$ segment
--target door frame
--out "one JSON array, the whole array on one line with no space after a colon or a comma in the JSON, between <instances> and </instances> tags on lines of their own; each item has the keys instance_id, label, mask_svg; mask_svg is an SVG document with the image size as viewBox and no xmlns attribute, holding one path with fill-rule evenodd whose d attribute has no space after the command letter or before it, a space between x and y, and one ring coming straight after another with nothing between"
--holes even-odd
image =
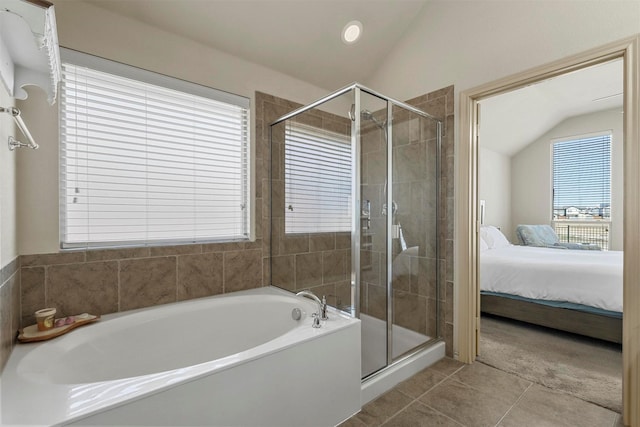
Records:
<instances>
[{"instance_id":1,"label":"door frame","mask_svg":"<svg viewBox=\"0 0 640 427\"><path fill-rule=\"evenodd\" d=\"M484 98L518 89L553 77L618 58L623 58L624 81L624 150L624 214L623 331L623 414L625 425L640 425L640 207L640 34L597 48L460 92L459 127L460 142L456 149L455 248L456 296L457 306L455 343L458 361L472 364L477 354L479 333L480 307L478 277L478 245L479 221L477 209L478 159L478 102Z\"/></svg>"}]
</instances>

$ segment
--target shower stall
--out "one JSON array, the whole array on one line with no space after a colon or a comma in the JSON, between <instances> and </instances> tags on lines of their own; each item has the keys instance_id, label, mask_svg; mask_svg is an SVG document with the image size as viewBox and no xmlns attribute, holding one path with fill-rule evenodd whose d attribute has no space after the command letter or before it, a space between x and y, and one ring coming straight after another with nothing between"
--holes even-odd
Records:
<instances>
[{"instance_id":1,"label":"shower stall","mask_svg":"<svg viewBox=\"0 0 640 427\"><path fill-rule=\"evenodd\" d=\"M355 83L275 120L270 127L270 171L271 197L270 264L271 284L291 291L310 290L320 297L325 295L328 303L362 320L362 385L379 380L392 369L415 359L435 347L443 354L440 308L438 211L439 207L439 167L442 125L439 120L420 110ZM401 374L405 377L420 369L420 363ZM399 378L388 380L392 386Z\"/></svg>"}]
</instances>

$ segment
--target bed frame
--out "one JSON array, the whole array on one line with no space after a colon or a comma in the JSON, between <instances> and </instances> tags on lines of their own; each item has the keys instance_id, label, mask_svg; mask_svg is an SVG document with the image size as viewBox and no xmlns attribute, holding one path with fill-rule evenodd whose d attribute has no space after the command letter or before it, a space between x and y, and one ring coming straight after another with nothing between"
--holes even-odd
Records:
<instances>
[{"instance_id":1,"label":"bed frame","mask_svg":"<svg viewBox=\"0 0 640 427\"><path fill-rule=\"evenodd\" d=\"M564 308L560 308L499 296L481 294L481 312L491 314L569 332L616 343L622 343L622 319Z\"/></svg>"}]
</instances>

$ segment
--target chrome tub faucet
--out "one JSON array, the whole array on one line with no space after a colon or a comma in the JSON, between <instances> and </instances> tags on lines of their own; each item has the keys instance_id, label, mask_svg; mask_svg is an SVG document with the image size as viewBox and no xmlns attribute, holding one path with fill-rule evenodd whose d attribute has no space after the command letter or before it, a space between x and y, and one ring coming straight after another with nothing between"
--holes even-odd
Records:
<instances>
[{"instance_id":1,"label":"chrome tub faucet","mask_svg":"<svg viewBox=\"0 0 640 427\"><path fill-rule=\"evenodd\" d=\"M318 305L318 312L313 314L314 319L312 327L315 328L321 328L320 320L328 320L327 309L326 296L323 296L321 301L316 295L309 291L304 290L297 293L296 292L296 296L302 296L307 297L314 300Z\"/></svg>"}]
</instances>

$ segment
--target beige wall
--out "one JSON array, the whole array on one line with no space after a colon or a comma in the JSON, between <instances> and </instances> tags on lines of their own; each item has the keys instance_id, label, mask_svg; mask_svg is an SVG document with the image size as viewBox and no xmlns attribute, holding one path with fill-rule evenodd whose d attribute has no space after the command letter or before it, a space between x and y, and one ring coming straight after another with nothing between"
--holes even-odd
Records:
<instances>
[{"instance_id":1,"label":"beige wall","mask_svg":"<svg viewBox=\"0 0 640 427\"><path fill-rule=\"evenodd\" d=\"M317 87L272 70L141 23L117 15L83 2L73 1L55 1L60 45L70 48L248 97L252 100L252 116L256 116L254 94L256 90L277 94L300 103L308 103L327 94L329 90ZM50 253L58 250L58 128L57 105L49 107L41 90L31 89L29 98L20 104L33 136L42 148L34 156L20 156L18 167L18 214L20 219L18 225L18 249L20 254ZM255 134L251 139L255 147Z\"/></svg>"},{"instance_id":2,"label":"beige wall","mask_svg":"<svg viewBox=\"0 0 640 427\"><path fill-rule=\"evenodd\" d=\"M0 268L4 267L6 264L15 259L18 254L16 234L16 160L20 150L14 151L9 151L7 147L8 136L12 136L19 140L24 140L24 136L18 131L14 124L14 121L9 114L3 113L0 116ZM0 85L0 106L5 108L14 106L14 99L9 96L3 85Z\"/></svg>"},{"instance_id":3,"label":"beige wall","mask_svg":"<svg viewBox=\"0 0 640 427\"><path fill-rule=\"evenodd\" d=\"M553 139L612 130L612 220L610 250L622 250L623 240L623 196L623 116L619 107L611 110L574 117L564 121L530 144L512 157L511 163L512 173L512 216L513 224L539 224L550 223L551 215L551 140Z\"/></svg>"},{"instance_id":4,"label":"beige wall","mask_svg":"<svg viewBox=\"0 0 640 427\"><path fill-rule=\"evenodd\" d=\"M500 228L507 238L513 243L515 243L512 223L511 220L511 158L505 155L482 147L479 150L478 185L478 200L485 200L486 204L484 225L493 225Z\"/></svg>"},{"instance_id":5,"label":"beige wall","mask_svg":"<svg viewBox=\"0 0 640 427\"><path fill-rule=\"evenodd\" d=\"M16 231L16 159L20 151L9 151L7 145L8 136L12 136L20 140L24 140L24 138L15 127L13 118L5 113L0 113L0 120L0 373L6 362L14 345L15 333L19 325L20 300L19 295L19 279L20 275ZM0 106L5 108L14 106L14 99L10 97L5 88L0 83Z\"/></svg>"}]
</instances>

